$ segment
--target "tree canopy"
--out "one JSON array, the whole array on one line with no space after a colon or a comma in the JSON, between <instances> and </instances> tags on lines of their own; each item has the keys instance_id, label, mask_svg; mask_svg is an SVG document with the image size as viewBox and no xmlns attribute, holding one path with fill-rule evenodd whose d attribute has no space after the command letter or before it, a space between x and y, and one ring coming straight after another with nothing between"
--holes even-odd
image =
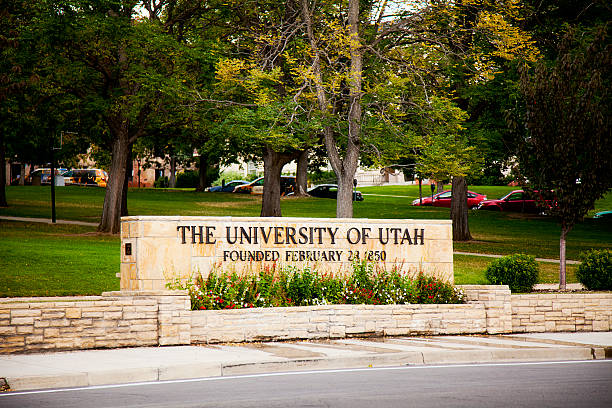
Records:
<instances>
[{"instance_id":1,"label":"tree canopy","mask_svg":"<svg viewBox=\"0 0 612 408\"><path fill-rule=\"evenodd\" d=\"M451 211L458 239L470 239L463 178L470 176L499 181L501 168L522 143L521 119L508 113L519 110L521 93L526 97L530 144L517 155L525 173L550 159L540 160L535 138L548 138L562 127L586 139L605 127L596 113L606 97L598 94L587 103L583 97L610 72L598 68L605 46L594 52L585 39L598 38L587 28L606 23L608 14L604 0L571 2L502 0L385 1L237 0L196 1L192 0L73 0L28 2L20 0L0 12L2 53L0 85L1 144L3 157L16 155L23 161L45 163L45 152L56 135L67 130L79 133L63 149L64 161L93 145L108 156L109 179L99 231L117 233L126 191L126 169L132 149L188 159L197 150L201 168L242 159L263 159L266 177L261 215L280 215L279 179L283 164L298 157L302 167L311 151L324 151L339 183L337 217L352 217L352 182L359 162L381 166L411 162L417 173L439 179L458 179L452 195L458 206ZM560 50L557 46L569 24L577 26L582 32ZM519 92L519 67L529 67L541 59L534 74L527 75ZM531 181L545 177L549 188L558 188L546 172L532 172ZM577 129L577 116L600 125ZM580 147L591 146L602 134L586 141L574 140ZM574 177L587 187L589 177L581 174ZM557 76L569 83L564 85L550 83ZM510 131L504 124L509 118L516 124ZM561 66L569 70L565 77L556 68ZM578 201L579 191L565 196ZM582 164L567 170L576 173ZM576 96L578 102L563 106Z\"/></svg>"},{"instance_id":2,"label":"tree canopy","mask_svg":"<svg viewBox=\"0 0 612 408\"><path fill-rule=\"evenodd\" d=\"M595 30L584 31L570 30L559 46L557 58L551 66L543 61L537 65L533 72L524 73L521 90L525 98L527 132L520 149L520 167L530 188L538 190L543 199L550 199L547 211L559 218L561 225L560 252L560 286L565 289L565 238L572 228L612 186L612 131L610 115L612 108L611 88L612 56L607 27L603 26Z\"/></svg>"}]
</instances>

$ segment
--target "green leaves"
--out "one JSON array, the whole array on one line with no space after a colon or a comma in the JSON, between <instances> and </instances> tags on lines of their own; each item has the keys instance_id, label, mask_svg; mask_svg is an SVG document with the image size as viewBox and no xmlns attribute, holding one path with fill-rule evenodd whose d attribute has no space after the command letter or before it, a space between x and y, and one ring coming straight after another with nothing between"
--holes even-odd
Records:
<instances>
[{"instance_id":1,"label":"green leaves","mask_svg":"<svg viewBox=\"0 0 612 408\"><path fill-rule=\"evenodd\" d=\"M551 67L544 63L538 64L532 73L525 73L522 79L521 88L527 108L526 123L528 134L519 151L520 167L533 189L554 190L555 205L549 211L558 216L562 224L563 230L567 231L593 207L595 200L603 196L612 186L612 159L612 146L609 113L612 109L610 89L611 68L609 63L611 54L606 27L582 32L575 30L569 32L560 47L558 58Z\"/></svg>"},{"instance_id":2,"label":"green leaves","mask_svg":"<svg viewBox=\"0 0 612 408\"><path fill-rule=\"evenodd\" d=\"M266 267L258 272L249 271L239 272L221 272L213 271L205 278L199 276L194 280L183 282L177 280L168 284L167 288L188 290L191 298L191 306L193 310L210 310L264 307L278 307L332 304L425 304L464 303L464 295L460 290L434 277L429 277L419 273L415 278L394 269L390 271L375 268L373 264L354 263L352 273L345 275L320 272L308 266L300 268L288 265L281 267Z\"/></svg>"}]
</instances>

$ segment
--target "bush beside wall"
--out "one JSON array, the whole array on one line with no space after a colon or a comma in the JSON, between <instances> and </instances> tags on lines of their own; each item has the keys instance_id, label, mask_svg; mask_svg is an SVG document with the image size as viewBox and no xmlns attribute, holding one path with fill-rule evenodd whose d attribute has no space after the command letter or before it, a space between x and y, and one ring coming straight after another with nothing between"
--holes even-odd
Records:
<instances>
[{"instance_id":1,"label":"bush beside wall","mask_svg":"<svg viewBox=\"0 0 612 408\"><path fill-rule=\"evenodd\" d=\"M601 250L593 250L582 253L580 257L581 258L581 262L576 273L577 278L588 290L612 290L612 250L608 249Z\"/></svg>"}]
</instances>

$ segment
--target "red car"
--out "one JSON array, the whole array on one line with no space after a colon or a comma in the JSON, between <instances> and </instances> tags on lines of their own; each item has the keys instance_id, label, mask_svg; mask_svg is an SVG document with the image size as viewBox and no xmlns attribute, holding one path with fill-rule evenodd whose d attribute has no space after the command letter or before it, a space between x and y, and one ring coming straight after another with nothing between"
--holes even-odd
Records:
<instances>
[{"instance_id":1,"label":"red car","mask_svg":"<svg viewBox=\"0 0 612 408\"><path fill-rule=\"evenodd\" d=\"M452 191L444 191L439 193L438 193L433 196L433 207L443 207L450 208L451 204ZM469 208L473 208L478 206L480 202L487 199L486 195L484 195L470 191L467 192L468 206ZM424 196L422 199L422 205L418 199L414 200L411 205L417 206L421 205L426 206L432 206L432 196Z\"/></svg>"},{"instance_id":2,"label":"red car","mask_svg":"<svg viewBox=\"0 0 612 408\"><path fill-rule=\"evenodd\" d=\"M545 212L546 208L552 205L552 201L547 201L543 208L532 195L522 190L515 190L499 199L487 200L483 201L478 205L478 209L486 210L529 213L536 214Z\"/></svg>"}]
</instances>

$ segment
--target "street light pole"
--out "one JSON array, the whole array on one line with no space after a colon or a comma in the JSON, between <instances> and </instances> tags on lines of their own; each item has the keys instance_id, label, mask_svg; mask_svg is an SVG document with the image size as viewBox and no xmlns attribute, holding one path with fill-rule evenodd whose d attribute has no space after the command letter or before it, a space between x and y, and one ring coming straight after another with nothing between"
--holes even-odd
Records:
<instances>
[{"instance_id":1,"label":"street light pole","mask_svg":"<svg viewBox=\"0 0 612 408\"><path fill-rule=\"evenodd\" d=\"M55 172L55 156L54 152L61 149L63 145L63 140L64 134L71 134L76 135L76 132L67 132L61 131L60 136L60 142L59 147L55 147L54 138L52 132L51 141L51 187L51 191L52 213L52 223L56 223L56 211L55 188L56 181Z\"/></svg>"},{"instance_id":2,"label":"street light pole","mask_svg":"<svg viewBox=\"0 0 612 408\"><path fill-rule=\"evenodd\" d=\"M51 167L50 171L51 171L50 177L51 183L51 192L52 212L52 223L56 223L56 216L55 193L55 160L54 153L55 149L53 140L52 136L51 151Z\"/></svg>"}]
</instances>

